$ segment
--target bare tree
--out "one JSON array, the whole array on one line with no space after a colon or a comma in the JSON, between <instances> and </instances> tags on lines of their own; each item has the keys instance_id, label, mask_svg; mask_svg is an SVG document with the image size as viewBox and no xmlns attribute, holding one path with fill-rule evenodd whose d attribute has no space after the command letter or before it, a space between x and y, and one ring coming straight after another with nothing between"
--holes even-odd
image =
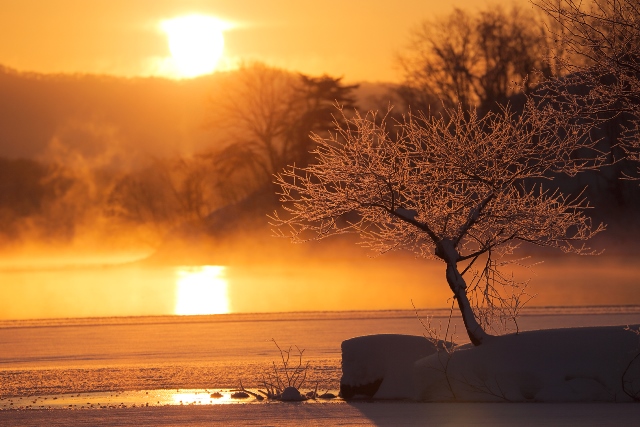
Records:
<instances>
[{"instance_id":1,"label":"bare tree","mask_svg":"<svg viewBox=\"0 0 640 427\"><path fill-rule=\"evenodd\" d=\"M461 103L465 109L472 106L483 112L499 109L498 103L505 103L509 97L517 93L522 85L526 92L540 80L531 74L535 71L541 71L544 76L552 75L554 71L546 59L554 48L546 34L542 21L535 15L517 7L506 10L500 7L493 7L473 15L458 8L450 15L442 19L424 22L411 32L408 47L397 57L405 79L401 94L413 108L438 110L441 102L450 109Z\"/></svg>"},{"instance_id":2,"label":"bare tree","mask_svg":"<svg viewBox=\"0 0 640 427\"><path fill-rule=\"evenodd\" d=\"M544 96L555 95L555 102L562 104L565 116L570 114L587 121L608 121L618 128L615 132L628 156L640 162L640 0L598 0L586 1L564 0L533 0L535 4L555 21L555 37L561 41L569 55L559 62L569 75L565 78L548 82L544 86Z\"/></svg>"},{"instance_id":3,"label":"bare tree","mask_svg":"<svg viewBox=\"0 0 640 427\"><path fill-rule=\"evenodd\" d=\"M397 123L397 134L393 137L386 130L385 118L377 119L375 113L349 119L328 138L317 137L316 163L304 168L291 167L276 177L285 213L274 213L272 219L280 234L296 241L322 238L348 232L358 233L366 246L382 253L396 249L408 249L423 257L440 260L446 264L446 279L461 312L469 339L478 346L489 336L477 318L477 309L484 305L500 305L502 298L496 295L491 273L500 268L499 257L510 254L523 242L580 254L590 253L584 242L603 229L603 225L593 226L584 211L588 206L581 196L571 197L557 190L548 190L544 184L560 173L573 175L600 164L599 156L579 157L578 149L589 150L593 143L584 137L585 128L557 120L555 111L550 108L538 109L529 101L524 114L517 116L506 109L480 118L475 111L465 112L461 107L448 111L445 117L407 116L403 123ZM463 276L472 271L474 264L484 264L482 300L470 301L469 288Z\"/></svg>"},{"instance_id":4,"label":"bare tree","mask_svg":"<svg viewBox=\"0 0 640 427\"><path fill-rule=\"evenodd\" d=\"M296 95L296 76L288 72L261 64L255 64L243 68L228 76L229 80L220 86L218 90L212 94L212 104L211 127L217 130L224 129L230 132L231 143L227 147L227 157L235 153L257 167L256 173L267 177L286 164L284 158L290 150L289 142L285 136L301 105L301 101Z\"/></svg>"},{"instance_id":5,"label":"bare tree","mask_svg":"<svg viewBox=\"0 0 640 427\"><path fill-rule=\"evenodd\" d=\"M282 70L258 63L243 68L229 75L227 80L212 96L211 127L229 133L229 143L213 155L215 162L229 165L229 170L245 169L247 177L259 181L259 187L271 181L271 176L288 164L295 162L304 164L308 159L311 141L308 136L310 132L322 132L331 122L333 106L336 102L349 108L355 105L350 93L356 86L343 85L340 78L325 76L315 78Z\"/></svg>"},{"instance_id":6,"label":"bare tree","mask_svg":"<svg viewBox=\"0 0 640 427\"><path fill-rule=\"evenodd\" d=\"M167 232L178 225L186 223L196 224L204 222L211 211L229 202L229 194L225 192L228 177L220 175L213 167L209 159L201 156L179 157L173 159L155 159L144 169L126 174L117 181L109 196L106 206L107 214L146 230L146 234L153 244L164 238Z\"/></svg>"},{"instance_id":7,"label":"bare tree","mask_svg":"<svg viewBox=\"0 0 640 427\"><path fill-rule=\"evenodd\" d=\"M460 103L465 106L475 103L475 90L477 70L477 60L475 51L473 25L471 18L467 13L459 9L455 9L453 13L445 20L437 22L425 22L411 33L408 48L397 58L405 77L405 85L410 91L414 98L411 103L415 107L419 106L425 110L433 103L438 103L441 99L446 105L451 106Z\"/></svg>"}]
</instances>

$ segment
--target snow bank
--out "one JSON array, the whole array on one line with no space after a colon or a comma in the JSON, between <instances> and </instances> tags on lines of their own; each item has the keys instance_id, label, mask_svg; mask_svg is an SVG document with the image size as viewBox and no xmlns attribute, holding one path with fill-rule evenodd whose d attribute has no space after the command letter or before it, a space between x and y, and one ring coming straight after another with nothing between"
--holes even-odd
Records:
<instances>
[{"instance_id":1,"label":"snow bank","mask_svg":"<svg viewBox=\"0 0 640 427\"><path fill-rule=\"evenodd\" d=\"M596 327L531 331L513 335L493 337L478 347L465 346L450 354L438 352L416 362L414 368L415 399L425 401L508 401L565 402L588 401L629 401L633 400L623 391L623 374L626 390L640 397L640 358L633 360L640 350L638 336L621 327Z\"/></svg>"},{"instance_id":2,"label":"snow bank","mask_svg":"<svg viewBox=\"0 0 640 427\"><path fill-rule=\"evenodd\" d=\"M453 352L438 351L432 343L423 337L391 334L357 337L342 342L342 365L341 394L346 400L357 395L379 399L412 399L426 401L451 401L494 402L499 401L536 402L631 401L630 393L640 400L640 357L633 359L640 351L639 336L621 326L541 330L489 338L479 347L468 345L459 347Z\"/></svg>"},{"instance_id":3,"label":"snow bank","mask_svg":"<svg viewBox=\"0 0 640 427\"><path fill-rule=\"evenodd\" d=\"M437 352L433 343L421 336L417 336L390 334L381 334L352 338L342 342L342 377L340 383L340 393L343 398L347 399L358 396L371 397L383 399L401 399L414 397L413 376L413 366L416 361Z\"/></svg>"}]
</instances>

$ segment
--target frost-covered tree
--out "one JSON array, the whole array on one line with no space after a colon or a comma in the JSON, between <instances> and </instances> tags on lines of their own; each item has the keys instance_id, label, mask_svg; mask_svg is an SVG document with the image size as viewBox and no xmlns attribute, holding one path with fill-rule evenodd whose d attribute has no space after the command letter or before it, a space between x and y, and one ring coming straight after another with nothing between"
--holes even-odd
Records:
<instances>
[{"instance_id":1,"label":"frost-covered tree","mask_svg":"<svg viewBox=\"0 0 640 427\"><path fill-rule=\"evenodd\" d=\"M600 157L579 155L592 147L582 127L559 121L551 108L537 109L529 102L523 114L516 115L507 110L480 117L461 108L448 111L445 117L407 116L403 122L397 124L397 133L393 135L386 131L385 118L377 118L375 113L340 119L344 123L328 138L314 136L316 162L303 168L291 167L276 177L285 211L272 217L273 223L282 235L301 241L350 232L358 233L366 246L382 253L393 249L408 249L423 257L440 260L446 264L446 279L461 312L468 335L475 345L479 345L489 336L478 317L479 309L509 304L498 292L500 256L511 254L521 242L582 254L589 251L583 243L604 228L600 225L594 227L583 211L588 207L582 196L571 197L546 185L557 173L572 175L599 165ZM467 282L476 264L485 264L478 269L473 293Z\"/></svg>"}]
</instances>

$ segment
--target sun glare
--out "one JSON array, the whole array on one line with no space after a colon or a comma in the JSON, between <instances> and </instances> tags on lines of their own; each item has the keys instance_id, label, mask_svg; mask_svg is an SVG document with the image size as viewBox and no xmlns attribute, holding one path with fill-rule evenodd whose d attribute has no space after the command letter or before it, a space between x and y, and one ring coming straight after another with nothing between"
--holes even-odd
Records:
<instances>
[{"instance_id":1,"label":"sun glare","mask_svg":"<svg viewBox=\"0 0 640 427\"><path fill-rule=\"evenodd\" d=\"M221 314L229 312L229 302L227 288L227 282L224 277L224 273L225 267L217 266L202 266L198 267L182 267L177 270L175 314L180 315Z\"/></svg>"},{"instance_id":2,"label":"sun glare","mask_svg":"<svg viewBox=\"0 0 640 427\"><path fill-rule=\"evenodd\" d=\"M186 391L172 394L171 396L172 400L167 404L181 405L200 404L224 404L233 403L229 394L227 393L222 394L222 397L215 399L211 397L208 391L200 390L202 391Z\"/></svg>"},{"instance_id":3,"label":"sun glare","mask_svg":"<svg viewBox=\"0 0 640 427\"><path fill-rule=\"evenodd\" d=\"M224 42L223 31L229 28L228 24L212 16L194 14L161 21L161 28L167 35L169 48L175 71L179 77L189 78L211 73L215 70L222 56L224 49Z\"/></svg>"}]
</instances>

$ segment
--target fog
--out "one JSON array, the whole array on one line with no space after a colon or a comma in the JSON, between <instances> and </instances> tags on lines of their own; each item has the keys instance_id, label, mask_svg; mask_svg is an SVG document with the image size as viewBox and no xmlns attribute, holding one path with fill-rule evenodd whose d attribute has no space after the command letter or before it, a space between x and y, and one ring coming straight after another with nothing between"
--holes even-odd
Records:
<instances>
[{"instance_id":1,"label":"fog","mask_svg":"<svg viewBox=\"0 0 640 427\"><path fill-rule=\"evenodd\" d=\"M450 308L452 303L442 263L418 259L402 253L371 257L363 250L344 244L313 243L298 245L277 241L272 247L246 245L246 251L231 253L231 247L175 259L177 263L192 259L192 265L152 262L142 253L60 257L53 253L31 257L26 253L14 258L4 257L0 275L0 286L3 296L0 300L0 320L79 317L270 312L413 309L413 304L418 308ZM596 257L557 257L545 259L531 270L522 268L514 273L518 279L531 278L527 291L534 297L526 306L640 305L640 290L637 285L640 269L633 257L602 256ZM228 261L223 265L214 264L216 259Z\"/></svg>"},{"instance_id":2,"label":"fog","mask_svg":"<svg viewBox=\"0 0 640 427\"><path fill-rule=\"evenodd\" d=\"M8 95L0 103L0 135L0 319L14 319L300 311L375 310L452 307L451 294L446 283L443 264L398 252L378 256L358 246L353 238L346 237L295 245L285 239L273 237L267 214L281 208L271 182L273 173L296 160L301 151L308 152L308 128L296 128L299 113L319 115L314 131L328 128L334 95L356 105L351 93L356 89L330 78L300 80L298 75L258 65L232 74L181 83L158 80L36 76L4 71L1 90ZM626 182L621 204L602 203L593 214L609 223L610 229L592 243L594 248L605 252L596 257L579 257L528 249L532 263L544 261L532 270L515 270L517 279L531 279L527 292L534 297L528 306L617 305L640 304L638 253L637 189ZM216 104L215 99L243 100L233 93L247 95L246 103L264 95L266 105L294 105L293 109L274 113L269 119L278 120L282 129L294 130L262 145L255 143L264 134L242 125L247 110ZM389 86L368 84L365 91L382 104ZM306 111L300 96L315 97L320 110ZM277 92L277 96L256 84L293 86L290 90ZM605 185L598 200L611 201ZM322 96L313 91L325 87L332 89ZM375 102L361 92L358 99ZM213 80L226 83L212 89ZM273 162L263 161L268 153Z\"/></svg>"}]
</instances>

